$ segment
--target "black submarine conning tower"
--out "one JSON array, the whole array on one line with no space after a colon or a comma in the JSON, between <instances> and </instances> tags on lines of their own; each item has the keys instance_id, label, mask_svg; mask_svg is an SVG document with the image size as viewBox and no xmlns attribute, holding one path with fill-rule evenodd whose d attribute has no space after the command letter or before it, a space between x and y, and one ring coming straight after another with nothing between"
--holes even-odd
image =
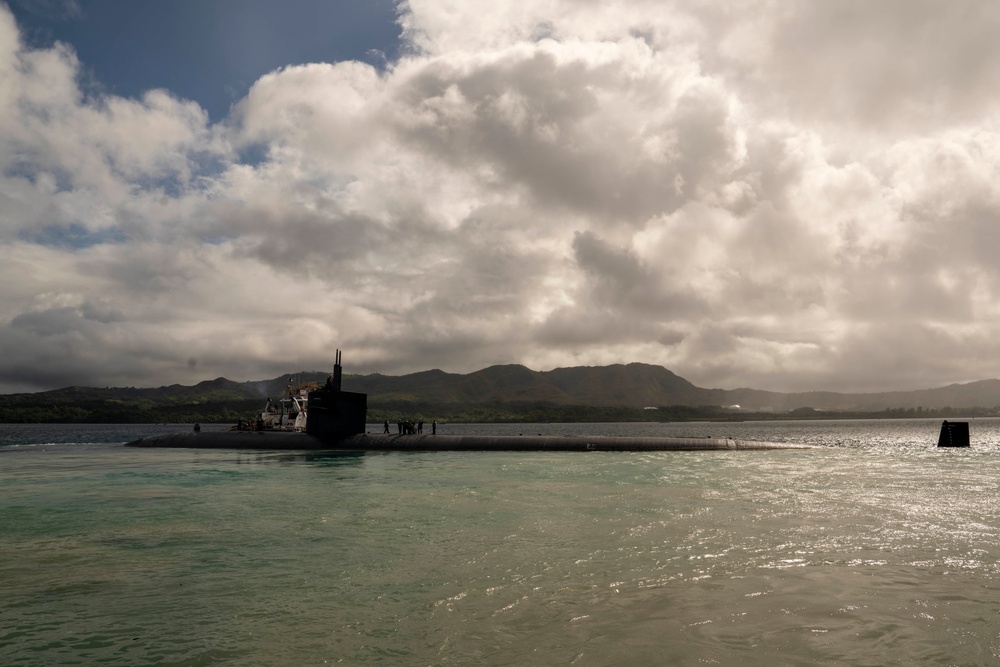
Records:
<instances>
[{"instance_id":1,"label":"black submarine conning tower","mask_svg":"<svg viewBox=\"0 0 1000 667\"><path fill-rule=\"evenodd\" d=\"M367 394L342 391L342 379L341 352L338 348L336 352L334 371L324 388L308 392L308 413L306 432L311 435L329 438L340 438L366 432Z\"/></svg>"}]
</instances>

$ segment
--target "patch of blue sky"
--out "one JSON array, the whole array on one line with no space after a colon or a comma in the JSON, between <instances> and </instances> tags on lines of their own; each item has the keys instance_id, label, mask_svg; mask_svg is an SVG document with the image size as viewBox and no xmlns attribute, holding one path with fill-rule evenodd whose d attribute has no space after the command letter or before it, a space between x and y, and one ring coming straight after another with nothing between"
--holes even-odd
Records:
<instances>
[{"instance_id":1,"label":"patch of blue sky","mask_svg":"<svg viewBox=\"0 0 1000 667\"><path fill-rule=\"evenodd\" d=\"M215 152L209 151L194 151L188 154L189 167L191 170L191 179L195 180L208 177L216 177L230 167L230 161L226 158Z\"/></svg>"},{"instance_id":2,"label":"patch of blue sky","mask_svg":"<svg viewBox=\"0 0 1000 667\"><path fill-rule=\"evenodd\" d=\"M127 236L119 227L109 227L92 230L79 223L71 223L67 225L50 224L36 229L22 230L18 236L23 241L39 245L75 250L85 249L96 245L111 244L119 244L129 241Z\"/></svg>"},{"instance_id":3,"label":"patch of blue sky","mask_svg":"<svg viewBox=\"0 0 1000 667\"><path fill-rule=\"evenodd\" d=\"M209 151L197 151L187 154L184 171L173 169L156 175L136 176L130 177L123 173L134 189L147 192L158 192L171 197L180 197L195 191L203 191L212 187L216 179L228 169L231 163L217 153Z\"/></svg>"},{"instance_id":4,"label":"patch of blue sky","mask_svg":"<svg viewBox=\"0 0 1000 667\"><path fill-rule=\"evenodd\" d=\"M72 177L68 171L60 169L44 169L34 162L24 157L13 161L3 169L3 178L8 179L22 179L36 186L44 183L44 188L50 188L57 192L65 192L73 189Z\"/></svg>"},{"instance_id":5,"label":"patch of blue sky","mask_svg":"<svg viewBox=\"0 0 1000 667\"><path fill-rule=\"evenodd\" d=\"M138 99L150 88L163 88L184 99L196 100L215 122L228 117L232 104L241 99L260 76L290 64L363 60L381 67L398 56L402 28L397 22L397 0L214 0L190 0L111 2L104 0L6 0L22 30L22 37L31 48L49 48L58 40L73 46L81 64L81 85L84 90ZM74 11L53 11L56 4L64 4Z\"/></svg>"},{"instance_id":6,"label":"patch of blue sky","mask_svg":"<svg viewBox=\"0 0 1000 667\"><path fill-rule=\"evenodd\" d=\"M176 172L172 172L166 175L154 177L145 177L132 179L131 184L134 190L157 193L161 193L172 198L177 198L182 196L189 191L189 180Z\"/></svg>"},{"instance_id":7,"label":"patch of blue sky","mask_svg":"<svg viewBox=\"0 0 1000 667\"><path fill-rule=\"evenodd\" d=\"M268 160L270 153L270 144L263 142L257 142L243 147L238 151L237 160L240 164L256 167Z\"/></svg>"}]
</instances>

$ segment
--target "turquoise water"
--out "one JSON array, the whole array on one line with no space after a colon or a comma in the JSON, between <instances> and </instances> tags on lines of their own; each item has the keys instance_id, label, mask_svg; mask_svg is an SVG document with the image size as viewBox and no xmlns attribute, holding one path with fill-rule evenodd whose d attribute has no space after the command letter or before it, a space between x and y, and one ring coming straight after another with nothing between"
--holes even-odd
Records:
<instances>
[{"instance_id":1,"label":"turquoise water","mask_svg":"<svg viewBox=\"0 0 1000 667\"><path fill-rule=\"evenodd\" d=\"M840 664L992 664L1000 651L1000 420L974 420L970 450L937 450L937 420L893 422L442 426L443 432L707 435L812 443L822 448L806 451L605 453L289 453L126 449L122 442L169 427L0 425L0 665L489 665Z\"/></svg>"}]
</instances>

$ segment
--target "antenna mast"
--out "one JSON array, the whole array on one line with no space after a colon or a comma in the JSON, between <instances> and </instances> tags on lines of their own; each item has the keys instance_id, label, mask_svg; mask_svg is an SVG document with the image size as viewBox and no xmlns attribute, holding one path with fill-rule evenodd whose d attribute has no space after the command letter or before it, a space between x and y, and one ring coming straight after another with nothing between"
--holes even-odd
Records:
<instances>
[{"instance_id":1,"label":"antenna mast","mask_svg":"<svg viewBox=\"0 0 1000 667\"><path fill-rule=\"evenodd\" d=\"M338 392L341 391L342 379L341 352L338 348L336 352L333 379L333 389Z\"/></svg>"}]
</instances>

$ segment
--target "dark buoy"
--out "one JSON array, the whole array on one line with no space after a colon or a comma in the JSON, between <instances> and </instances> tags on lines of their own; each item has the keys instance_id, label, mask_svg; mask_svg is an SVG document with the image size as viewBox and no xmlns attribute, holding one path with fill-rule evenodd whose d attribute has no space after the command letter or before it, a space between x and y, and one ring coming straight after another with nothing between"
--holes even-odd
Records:
<instances>
[{"instance_id":1,"label":"dark buoy","mask_svg":"<svg viewBox=\"0 0 1000 667\"><path fill-rule=\"evenodd\" d=\"M946 420L942 422L938 443L938 447L970 447L969 426L969 422L950 422Z\"/></svg>"}]
</instances>

